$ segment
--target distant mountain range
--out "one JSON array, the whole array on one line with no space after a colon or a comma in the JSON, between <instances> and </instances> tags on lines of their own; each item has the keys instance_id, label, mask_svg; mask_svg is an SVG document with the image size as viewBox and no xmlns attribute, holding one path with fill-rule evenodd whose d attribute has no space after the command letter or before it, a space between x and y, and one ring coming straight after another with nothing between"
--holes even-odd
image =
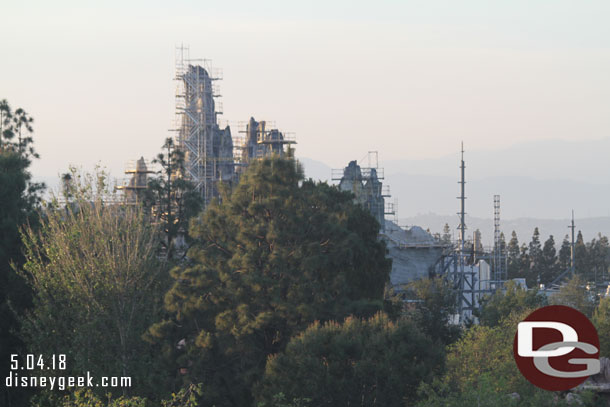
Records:
<instances>
[{"instance_id":1,"label":"distant mountain range","mask_svg":"<svg viewBox=\"0 0 610 407\"><path fill-rule=\"evenodd\" d=\"M466 200L467 223L471 232L480 228L485 243L491 243L493 232L493 194L501 195L501 226L508 238L514 229L521 240L529 241L534 227L539 226L544 239L552 233L559 242L567 232L571 209L575 210L577 228L583 231L586 241L601 233L610 236L610 138L579 141L550 140L521 143L505 149L485 151L466 146ZM439 158L416 160L409 159L384 161L381 155L379 165L385 169L384 184L389 185L392 195L397 204L397 215L401 224L418 225L439 233L446 222L454 229L459 222L456 214L458 209L460 153ZM305 169L306 177L330 182L331 168L324 163L305 157L298 157ZM59 186L59 176L36 176L35 180L44 181L53 189Z\"/></svg>"},{"instance_id":2,"label":"distant mountain range","mask_svg":"<svg viewBox=\"0 0 610 407\"><path fill-rule=\"evenodd\" d=\"M484 218L493 216L493 194L501 195L503 215L507 218L529 217L558 219L567 217L574 208L578 217L610 217L610 138L588 141L578 141L548 140L519 144L507 149L487 151L473 149L465 152L467 189L467 210L471 215ZM398 202L399 214L404 217L430 212L448 214L456 212L458 208L457 202L460 156L456 154L435 159L417 160L398 160L384 161L380 156L380 165L385 171L385 183L390 185L393 196ZM299 158L304 164L307 175L315 179L328 180L330 176L330 167L321 162L306 158Z\"/></svg>"},{"instance_id":3,"label":"distant mountain range","mask_svg":"<svg viewBox=\"0 0 610 407\"><path fill-rule=\"evenodd\" d=\"M466 169L466 208L470 229L480 228L484 237L493 235L493 194L501 195L501 210L502 228L508 236L515 229L520 238L529 241L534 227L540 226L543 237L553 234L556 240L561 240L566 233L571 210L575 209L576 225L589 240L599 233L610 235L610 137L596 140L578 141L551 140L522 143L506 149L485 151L473 148L465 153ZM399 222L429 228L433 232L440 232L444 224L449 223L454 229L459 222L456 213L459 209L459 203L456 198L459 194L459 174L460 154L456 154L435 159L417 160L398 160L384 161L381 156L379 166L385 169L385 184L390 185L392 197L396 200ZM329 181L331 168L320 161L300 157L308 177Z\"/></svg>"}]
</instances>

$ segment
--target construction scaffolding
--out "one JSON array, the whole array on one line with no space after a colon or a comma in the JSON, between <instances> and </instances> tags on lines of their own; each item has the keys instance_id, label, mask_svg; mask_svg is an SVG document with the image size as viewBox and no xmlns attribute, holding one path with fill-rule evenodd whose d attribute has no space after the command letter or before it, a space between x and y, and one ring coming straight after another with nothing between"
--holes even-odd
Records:
<instances>
[{"instance_id":1,"label":"construction scaffolding","mask_svg":"<svg viewBox=\"0 0 610 407\"><path fill-rule=\"evenodd\" d=\"M127 204L137 204L142 202L144 193L147 188L148 180L148 175L156 172L151 170L152 166L151 163L147 162L142 156L139 160L127 162L125 174L131 177L121 184L116 187L124 192L124 202Z\"/></svg>"},{"instance_id":2,"label":"construction scaffolding","mask_svg":"<svg viewBox=\"0 0 610 407\"><path fill-rule=\"evenodd\" d=\"M222 130L218 124L217 118L222 112L215 99L220 97L218 87L215 82L222 78L221 72L213 68L210 60L195 60L189 58L189 48L181 46L176 49L176 128L177 134L176 139L178 147L184 151L185 157L185 177L194 183L196 190L200 192L206 206L211 200L219 195L218 186L220 182L231 183L234 178L233 142L229 125Z\"/></svg>"},{"instance_id":3,"label":"construction scaffolding","mask_svg":"<svg viewBox=\"0 0 610 407\"><path fill-rule=\"evenodd\" d=\"M385 229L385 215L395 215L395 209L393 203L386 203L384 199L390 197L389 191L389 187L384 188L381 180L384 180L384 169L378 167L378 151L369 151L367 157L369 167L362 167L358 165L356 160L349 162L348 166L342 169L331 169L331 179L334 181L339 181L339 189L352 192L355 196L356 202L360 204L371 212L380 225L382 233Z\"/></svg>"},{"instance_id":4,"label":"construction scaffolding","mask_svg":"<svg viewBox=\"0 0 610 407\"><path fill-rule=\"evenodd\" d=\"M287 155L292 145L296 144L296 136L292 133L287 133L279 131L272 122L264 121L256 121L252 116L249 121L242 125L239 130L240 136L236 146L240 146L236 149L236 161L239 165L237 171L239 172L253 160L273 156L283 157Z\"/></svg>"},{"instance_id":5,"label":"construction scaffolding","mask_svg":"<svg viewBox=\"0 0 610 407\"><path fill-rule=\"evenodd\" d=\"M505 243L502 238L502 233L500 227L500 195L494 195L494 236L493 259L493 279L496 284L500 284L502 282L507 280L507 268L505 250Z\"/></svg>"}]
</instances>

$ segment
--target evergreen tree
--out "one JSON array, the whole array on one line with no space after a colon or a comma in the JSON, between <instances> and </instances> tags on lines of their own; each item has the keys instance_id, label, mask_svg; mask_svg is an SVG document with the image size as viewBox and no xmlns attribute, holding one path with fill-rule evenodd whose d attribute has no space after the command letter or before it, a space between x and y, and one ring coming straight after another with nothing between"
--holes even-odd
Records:
<instances>
[{"instance_id":1,"label":"evergreen tree","mask_svg":"<svg viewBox=\"0 0 610 407\"><path fill-rule=\"evenodd\" d=\"M438 340L444 346L454 342L459 336L460 332L460 327L451 323L451 317L457 313L457 294L450 284L441 277L419 279L407 285L405 291L406 297L412 300L416 300L415 309L409 312L409 317L415 321L420 329L427 335L435 340Z\"/></svg>"},{"instance_id":2,"label":"evergreen tree","mask_svg":"<svg viewBox=\"0 0 610 407\"><path fill-rule=\"evenodd\" d=\"M531 242L529 244L529 269L526 275L526 280L529 288L537 285L541 280L542 269L543 265L542 246L541 246L539 229L535 227Z\"/></svg>"},{"instance_id":3,"label":"evergreen tree","mask_svg":"<svg viewBox=\"0 0 610 407\"><path fill-rule=\"evenodd\" d=\"M13 111L6 100L1 100L0 105L0 377L7 377L10 366L10 354L23 354L22 342L13 334L18 330L18 320L14 312L20 313L30 306L30 292L22 279L18 277L11 265L20 267L24 260L19 229L28 223L35 228L37 219L36 211L40 203L40 193L45 185L32 182L32 177L29 170L32 160L39 157L33 148L32 127L33 119L21 108ZM0 389L0 405L25 405L23 389L12 389L2 385Z\"/></svg>"},{"instance_id":4,"label":"evergreen tree","mask_svg":"<svg viewBox=\"0 0 610 407\"><path fill-rule=\"evenodd\" d=\"M203 208L203 201L192 182L185 179L184 154L175 144L172 138L167 138L163 146L165 153L159 153L153 162L161 166L158 176L153 178L149 182L145 202L147 206L152 208L153 217L161 226L162 237L161 242L163 254L167 260L171 260L178 255L186 254L186 248L178 241L184 238L188 239L187 230L190 219L196 215Z\"/></svg>"},{"instance_id":5,"label":"evergreen tree","mask_svg":"<svg viewBox=\"0 0 610 407\"><path fill-rule=\"evenodd\" d=\"M536 283L535 278L533 282L531 280L531 276L529 272L531 264L530 258L528 250L528 246L524 243L520 247L519 264L519 273L516 277L522 278L526 278L526 282L527 286L531 288L535 286Z\"/></svg>"},{"instance_id":6,"label":"evergreen tree","mask_svg":"<svg viewBox=\"0 0 610 407\"><path fill-rule=\"evenodd\" d=\"M556 252L554 239L551 234L545 242L542 250L541 267L541 273L540 282L543 284L547 284L551 282L557 276L559 271Z\"/></svg>"},{"instance_id":7,"label":"evergreen tree","mask_svg":"<svg viewBox=\"0 0 610 407\"><path fill-rule=\"evenodd\" d=\"M597 239L593 239L590 244L588 244L589 267L592 272L592 276L590 275L589 279L596 282L601 281L606 281L608 271L610 250L608 238L600 233Z\"/></svg>"},{"instance_id":8,"label":"evergreen tree","mask_svg":"<svg viewBox=\"0 0 610 407\"><path fill-rule=\"evenodd\" d=\"M569 235L566 234L563 240L559 253L558 257L559 273L563 272L567 270L571 267L571 243L569 239Z\"/></svg>"},{"instance_id":9,"label":"evergreen tree","mask_svg":"<svg viewBox=\"0 0 610 407\"><path fill-rule=\"evenodd\" d=\"M262 381L257 390L260 406L275 406L273 399L279 394L284 394L288 400L309 400L311 406L396 406L413 405L417 398L417 389L422 381L430 381L443 363L443 348L436 346L409 321L404 319L393 322L383 314L378 314L367 320L361 320L353 317L346 319L343 323L329 322L323 325L316 322L300 335L292 339L284 351L270 358Z\"/></svg>"},{"instance_id":10,"label":"evergreen tree","mask_svg":"<svg viewBox=\"0 0 610 407\"><path fill-rule=\"evenodd\" d=\"M172 273L175 283L166 296L165 305L173 317L152 327L150 332L152 339L159 340L166 353L176 358L176 368L183 368L186 381L203 382L205 390L203 405L231 406L248 405L252 402L252 387L262 376L267 357L283 350L291 337L305 329L311 322L343 319L348 314L371 315L382 307L384 287L389 277L391 261L385 258L386 247L378 238L379 225L369 212L353 202L353 195L323 183L305 182L294 160L274 157L252 162L232 194L223 196L222 204L214 201L199 218L191 224L190 234L196 241L188 253L189 263L183 268L175 268Z\"/></svg>"},{"instance_id":11,"label":"evergreen tree","mask_svg":"<svg viewBox=\"0 0 610 407\"><path fill-rule=\"evenodd\" d=\"M575 273L582 275L585 280L589 273L589 260L588 251L581 231L579 229L577 236L575 244Z\"/></svg>"},{"instance_id":12,"label":"evergreen tree","mask_svg":"<svg viewBox=\"0 0 610 407\"><path fill-rule=\"evenodd\" d=\"M521 253L519 243L516 232L512 231L511 239L508 244L507 249L507 274L509 279L516 278L520 276L521 265L520 256Z\"/></svg>"}]
</instances>

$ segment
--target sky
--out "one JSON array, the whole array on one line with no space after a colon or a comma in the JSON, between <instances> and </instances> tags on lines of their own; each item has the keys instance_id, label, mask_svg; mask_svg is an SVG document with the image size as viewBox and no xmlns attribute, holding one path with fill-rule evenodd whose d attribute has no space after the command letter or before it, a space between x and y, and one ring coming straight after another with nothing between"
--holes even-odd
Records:
<instances>
[{"instance_id":1,"label":"sky","mask_svg":"<svg viewBox=\"0 0 610 407\"><path fill-rule=\"evenodd\" d=\"M140 157L153 158L174 126L174 49L181 44L189 46L191 58L208 58L224 72L220 86L225 120L234 132L251 117L274 122L279 129L296 134L298 154L339 168L375 149L382 160L419 160L457 154L463 140L467 150L494 150L531 140L592 140L606 137L610 128L610 1L519 0L325 1L116 1L0 1L0 99L6 98L13 107L22 107L35 118L35 145L42 158L32 165L35 176L51 177L65 171L70 164L90 168L98 161L119 176L126 162Z\"/></svg>"}]
</instances>

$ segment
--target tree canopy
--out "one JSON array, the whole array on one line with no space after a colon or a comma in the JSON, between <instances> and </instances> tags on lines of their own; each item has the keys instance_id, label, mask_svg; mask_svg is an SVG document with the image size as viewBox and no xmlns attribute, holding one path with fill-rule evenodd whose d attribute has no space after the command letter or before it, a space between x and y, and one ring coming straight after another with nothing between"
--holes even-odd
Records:
<instances>
[{"instance_id":1,"label":"tree canopy","mask_svg":"<svg viewBox=\"0 0 610 407\"><path fill-rule=\"evenodd\" d=\"M156 231L139 207L107 204L102 199L105 174L99 173L93 176L73 176L73 181L86 183L73 185L74 200L66 205L50 206L41 213L40 229L26 228L23 237L27 262L23 265L23 275L31 287L33 295L33 307L22 318L22 335L30 353L42 354L63 352L67 355L67 371L75 374L89 371L96 376L134 376L134 390L146 396L161 387L155 381L155 367L150 349L141 338L149 325L160 318L164 289L168 279L156 258ZM101 189L91 191L92 178Z\"/></svg>"},{"instance_id":2,"label":"tree canopy","mask_svg":"<svg viewBox=\"0 0 610 407\"><path fill-rule=\"evenodd\" d=\"M180 259L186 251L184 245L177 244L178 239L190 240L187 232L189 221L201 211L204 201L191 181L185 179L184 152L177 147L172 138L167 138L162 147L164 152L158 154L152 162L160 165L161 169L156 176L151 178L148 182L144 203L147 208L151 209L153 220L160 224L161 240L161 251L167 260Z\"/></svg>"},{"instance_id":3,"label":"tree canopy","mask_svg":"<svg viewBox=\"0 0 610 407\"><path fill-rule=\"evenodd\" d=\"M439 341L441 345L447 345L457 340L461 331L459 326L452 323L451 319L457 312L457 293L450 284L441 277L426 278L419 279L409 284L405 287L404 297L415 301L407 306L408 310L407 315L414 320L420 329L431 338Z\"/></svg>"},{"instance_id":4,"label":"tree canopy","mask_svg":"<svg viewBox=\"0 0 610 407\"><path fill-rule=\"evenodd\" d=\"M188 253L189 265L172 271L175 282L165 298L166 307L173 317L152 327L151 337L161 339L167 353L178 353L177 366L188 372L186 379L204 383L209 398L205 404L238 405L251 401L250 388L262 375L268 355L282 351L290 339L316 320L323 321L341 319L348 315L371 315L382 307L384 287L389 277L391 261L387 259L385 245L377 237L379 225L365 209L353 203L353 196L327 184L304 180L294 160L274 157L252 162L232 194L223 198L223 203L213 202L203 215L191 222L190 234L196 241Z\"/></svg>"},{"instance_id":5,"label":"tree canopy","mask_svg":"<svg viewBox=\"0 0 610 407\"><path fill-rule=\"evenodd\" d=\"M22 343L14 333L18 330L18 320L16 315L30 306L30 291L14 271L14 267L19 267L23 262L20 228L29 223L32 227L36 226L36 210L40 203L40 193L45 185L33 182L30 167L33 158L39 158L33 146L33 120L21 107L14 111L6 100L0 100L0 377L8 375L10 354L22 352ZM0 391L0 404L22 403L23 391L11 389L1 386Z\"/></svg>"},{"instance_id":6,"label":"tree canopy","mask_svg":"<svg viewBox=\"0 0 610 407\"><path fill-rule=\"evenodd\" d=\"M481 325L490 326L495 326L499 325L501 321L512 313L519 313L529 309L533 309L547 305L547 300L546 296L538 292L538 290L527 290L518 286L514 281L509 281L504 285L503 289L499 289L490 296L483 300L481 308L478 312L479 321Z\"/></svg>"},{"instance_id":7,"label":"tree canopy","mask_svg":"<svg viewBox=\"0 0 610 407\"><path fill-rule=\"evenodd\" d=\"M342 322L314 323L304 332L290 341L285 351L269 358L262 383L257 387L259 406L270 406L276 394L284 394L288 400L309 399L312 406L403 406L405 402L415 401L419 384L425 380L429 381L442 365L444 353L442 347L431 346L432 342L409 319L400 319L393 322L385 315L380 313L371 318L363 320L351 317Z\"/></svg>"}]
</instances>

